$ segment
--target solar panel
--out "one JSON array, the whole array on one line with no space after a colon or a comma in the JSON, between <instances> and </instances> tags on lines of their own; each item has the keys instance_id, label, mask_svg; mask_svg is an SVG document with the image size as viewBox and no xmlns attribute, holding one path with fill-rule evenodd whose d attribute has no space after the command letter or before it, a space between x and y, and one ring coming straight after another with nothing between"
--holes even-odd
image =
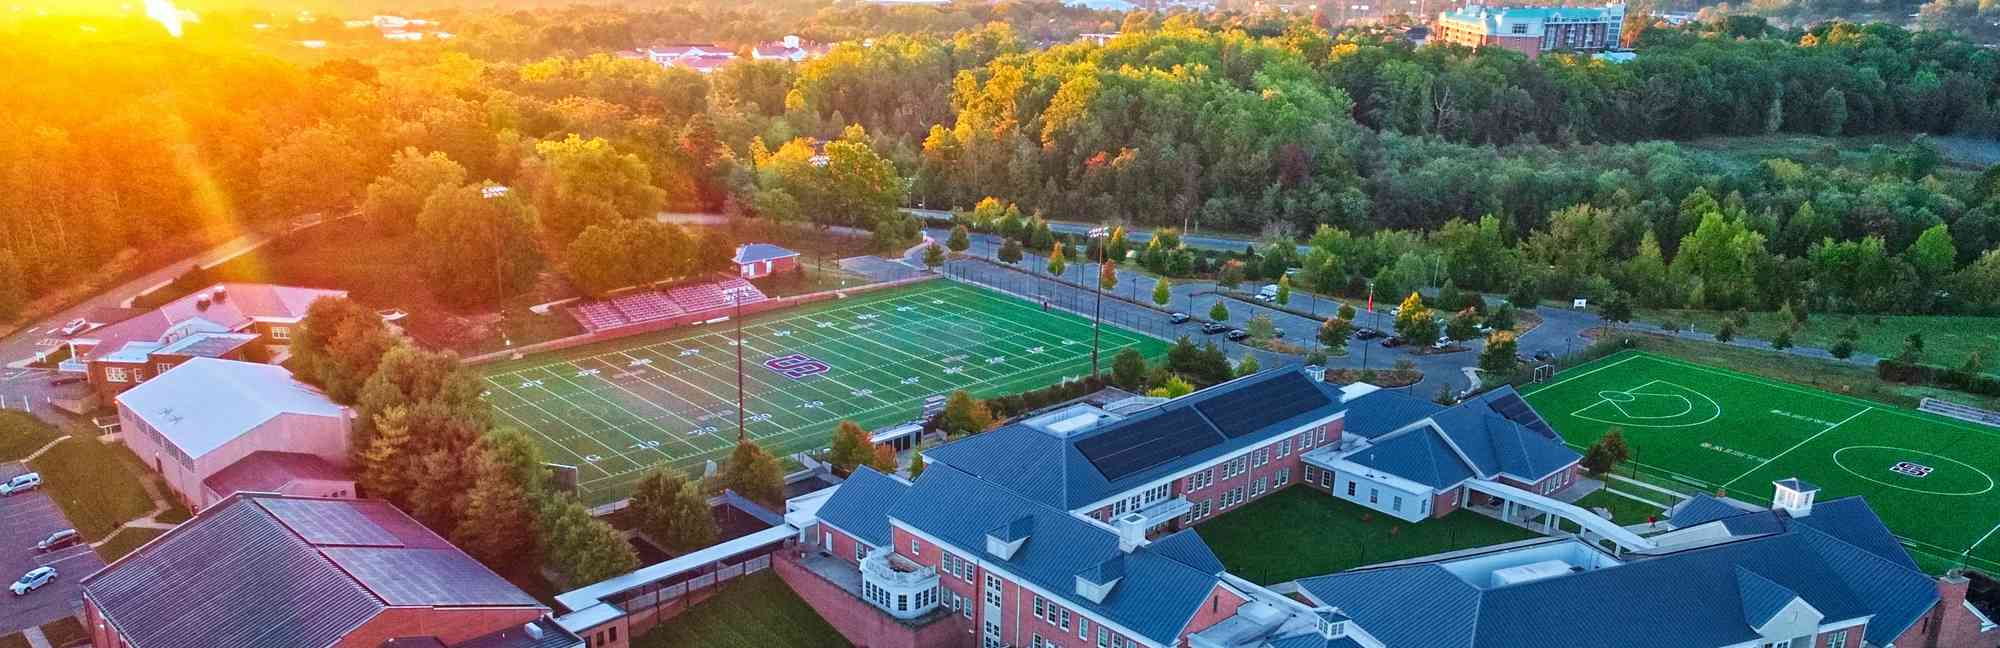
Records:
<instances>
[{"instance_id":1,"label":"solar panel","mask_svg":"<svg viewBox=\"0 0 2000 648\"><path fill-rule=\"evenodd\" d=\"M454 549L409 549L366 547L335 547L322 550L338 565L391 605L534 605L533 599L468 556Z\"/></svg>"},{"instance_id":2,"label":"solar panel","mask_svg":"<svg viewBox=\"0 0 2000 648\"><path fill-rule=\"evenodd\" d=\"M1224 440L1194 410L1187 408L1176 408L1158 416L1130 421L1105 433L1079 441L1076 447L1108 481L1114 481L1220 443Z\"/></svg>"},{"instance_id":3,"label":"solar panel","mask_svg":"<svg viewBox=\"0 0 2000 648\"><path fill-rule=\"evenodd\" d=\"M317 545L380 546L399 547L405 544L395 535L370 519L352 501L260 498L257 502L308 542Z\"/></svg>"},{"instance_id":4,"label":"solar panel","mask_svg":"<svg viewBox=\"0 0 2000 648\"><path fill-rule=\"evenodd\" d=\"M1252 433L1289 418L1331 404L1330 400L1305 375L1295 372L1287 372L1260 384L1241 388L1195 405L1226 437L1235 438Z\"/></svg>"},{"instance_id":5,"label":"solar panel","mask_svg":"<svg viewBox=\"0 0 2000 648\"><path fill-rule=\"evenodd\" d=\"M1489 406L1496 412L1514 422L1522 425L1545 437L1556 438L1555 432L1537 412L1516 394L1505 394L1490 401Z\"/></svg>"}]
</instances>

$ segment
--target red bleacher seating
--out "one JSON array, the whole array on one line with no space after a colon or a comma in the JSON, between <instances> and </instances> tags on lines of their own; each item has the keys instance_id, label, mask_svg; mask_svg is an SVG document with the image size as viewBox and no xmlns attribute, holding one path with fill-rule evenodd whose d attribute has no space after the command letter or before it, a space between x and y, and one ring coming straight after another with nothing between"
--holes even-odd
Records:
<instances>
[{"instance_id":1,"label":"red bleacher seating","mask_svg":"<svg viewBox=\"0 0 2000 648\"><path fill-rule=\"evenodd\" d=\"M604 301L585 302L568 309L572 316L589 331L596 332L685 315L724 310L734 306L729 295L736 294L744 305L768 300L767 296L743 278L732 277L723 281L695 283L672 287L666 291L651 290L623 295Z\"/></svg>"}]
</instances>

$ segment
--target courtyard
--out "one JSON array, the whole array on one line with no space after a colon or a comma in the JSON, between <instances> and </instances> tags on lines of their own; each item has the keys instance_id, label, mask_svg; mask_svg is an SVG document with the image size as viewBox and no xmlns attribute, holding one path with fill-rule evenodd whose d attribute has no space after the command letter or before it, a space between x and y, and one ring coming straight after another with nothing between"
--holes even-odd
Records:
<instances>
[{"instance_id":1,"label":"courtyard","mask_svg":"<svg viewBox=\"0 0 2000 648\"><path fill-rule=\"evenodd\" d=\"M1414 524L1365 509L1308 487L1301 486L1284 489L1197 525L1197 531L1231 573L1264 585L1386 562L1539 537L1536 533L1471 511L1459 510L1444 517Z\"/></svg>"}]
</instances>

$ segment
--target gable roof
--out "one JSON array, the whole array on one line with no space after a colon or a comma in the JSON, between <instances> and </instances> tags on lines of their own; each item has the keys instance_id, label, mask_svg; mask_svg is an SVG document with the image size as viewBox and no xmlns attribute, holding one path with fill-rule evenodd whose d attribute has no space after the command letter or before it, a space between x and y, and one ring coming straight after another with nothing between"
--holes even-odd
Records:
<instances>
[{"instance_id":1,"label":"gable roof","mask_svg":"<svg viewBox=\"0 0 2000 648\"><path fill-rule=\"evenodd\" d=\"M738 246L733 262L740 264L799 256L799 253L776 245L765 243L749 243Z\"/></svg>"},{"instance_id":2,"label":"gable roof","mask_svg":"<svg viewBox=\"0 0 2000 648\"><path fill-rule=\"evenodd\" d=\"M279 415L288 414L331 417L347 417L347 410L316 389L295 379L288 370L280 366L209 358L194 358L117 395L115 399L192 459L200 457Z\"/></svg>"},{"instance_id":3,"label":"gable roof","mask_svg":"<svg viewBox=\"0 0 2000 648\"><path fill-rule=\"evenodd\" d=\"M1431 415L1438 429L1465 458L1469 460L1481 477L1491 478L1504 474L1529 482L1535 482L1580 460L1581 455L1556 441L1542 436L1504 417L1485 409L1480 403L1464 403Z\"/></svg>"},{"instance_id":4,"label":"gable roof","mask_svg":"<svg viewBox=\"0 0 2000 648\"><path fill-rule=\"evenodd\" d=\"M1219 574L1227 570L1219 558L1192 528L1187 528L1154 541L1148 546L1154 551L1188 566L1207 573Z\"/></svg>"},{"instance_id":5,"label":"gable roof","mask_svg":"<svg viewBox=\"0 0 2000 648\"><path fill-rule=\"evenodd\" d=\"M1752 512L1731 505L1706 493L1698 493L1674 507L1667 520L1674 528L1685 528L1719 520L1738 517Z\"/></svg>"},{"instance_id":6,"label":"gable roof","mask_svg":"<svg viewBox=\"0 0 2000 648\"><path fill-rule=\"evenodd\" d=\"M239 330L259 320L296 321L303 318L312 302L322 297L345 298L348 293L342 290L331 290L251 283L219 283L168 303L152 311L78 336L76 341L96 344L83 360L94 361L123 347L126 342L139 341L157 342L171 330L191 320L200 319L219 326L224 330Z\"/></svg>"},{"instance_id":7,"label":"gable roof","mask_svg":"<svg viewBox=\"0 0 2000 648\"><path fill-rule=\"evenodd\" d=\"M1865 637L1871 644L1886 645L1916 622L1938 599L1935 583L1923 573L1858 547L1874 530L1835 523L1819 529L1777 512L1776 532L1655 555L1627 554L1628 562L1545 579L1494 587L1477 586L1457 577L1438 563L1409 564L1302 579L1297 583L1321 603L1340 607L1372 635L1397 648L1497 648L1530 645L1635 648L1737 644L1757 638L1748 618L1765 613L1774 599L1789 591L1836 622L1870 616ZM1837 516L1873 515L1858 497L1819 504L1845 509ZM1410 608L1428 602L1428 595L1449 600L1447 609ZM1742 571L1752 572L1757 579L1740 577Z\"/></svg>"},{"instance_id":8,"label":"gable roof","mask_svg":"<svg viewBox=\"0 0 2000 648\"><path fill-rule=\"evenodd\" d=\"M1268 441L1277 435L1291 433L1314 421L1331 417L1347 410L1336 387L1310 378L1295 366L1268 370L1205 389L1112 422L1062 437L1018 422L925 451L930 462L947 464L1040 503L1072 511L1198 465ZM1081 448L1113 435L1126 435L1141 440L1159 437L1197 437L1196 442L1107 476L1107 462L1094 463ZM1273 395L1297 396L1288 406L1270 410L1261 399Z\"/></svg>"},{"instance_id":9,"label":"gable roof","mask_svg":"<svg viewBox=\"0 0 2000 648\"><path fill-rule=\"evenodd\" d=\"M887 513L889 509L910 488L906 482L879 472L867 466L860 466L847 478L819 509L817 515L820 520L875 547L890 546L891 540Z\"/></svg>"},{"instance_id":10,"label":"gable roof","mask_svg":"<svg viewBox=\"0 0 2000 648\"><path fill-rule=\"evenodd\" d=\"M291 482L304 479L327 481L347 481L353 478L316 455L290 452L257 451L203 480L204 486L219 496L226 497L238 492L274 492Z\"/></svg>"},{"instance_id":11,"label":"gable roof","mask_svg":"<svg viewBox=\"0 0 2000 648\"><path fill-rule=\"evenodd\" d=\"M1738 593L1741 600L1745 622L1752 628L1762 627L1794 600L1800 597L1793 591L1741 566L1736 566L1735 571Z\"/></svg>"},{"instance_id":12,"label":"gable roof","mask_svg":"<svg viewBox=\"0 0 2000 648\"><path fill-rule=\"evenodd\" d=\"M1190 532L1163 549L1149 544L1127 553L1121 552L1116 533L1078 518L1073 513L1037 502L944 463L931 465L889 511L890 520L953 546L955 552L976 554L979 559L1064 600L1065 605L1109 620L1159 645L1175 645L1183 628L1220 581L1216 574L1184 563L1195 551L1181 543L1201 541ZM987 531L1024 518L1031 519L1025 542L1005 560L985 552ZM1108 563L1120 563L1117 583L1100 604L1073 594L1078 575L1104 575Z\"/></svg>"},{"instance_id":13,"label":"gable roof","mask_svg":"<svg viewBox=\"0 0 2000 648\"><path fill-rule=\"evenodd\" d=\"M1460 459L1434 427L1423 426L1379 441L1346 457L1347 461L1439 489L1447 489L1475 476L1475 472Z\"/></svg>"},{"instance_id":14,"label":"gable roof","mask_svg":"<svg viewBox=\"0 0 2000 648\"><path fill-rule=\"evenodd\" d=\"M232 497L81 581L86 595L133 648L321 648L332 645L392 605L540 608L535 600L385 502L244 495Z\"/></svg>"}]
</instances>

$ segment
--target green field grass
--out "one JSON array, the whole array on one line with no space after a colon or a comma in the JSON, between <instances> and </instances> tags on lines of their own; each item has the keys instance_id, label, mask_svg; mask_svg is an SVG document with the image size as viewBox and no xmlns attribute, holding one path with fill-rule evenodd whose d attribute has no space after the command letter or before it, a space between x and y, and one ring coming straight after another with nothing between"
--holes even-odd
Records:
<instances>
[{"instance_id":1,"label":"green field grass","mask_svg":"<svg viewBox=\"0 0 2000 648\"><path fill-rule=\"evenodd\" d=\"M153 502L141 483L144 467L122 444L101 442L94 438L72 438L54 446L28 464L31 469L40 473L44 480L43 488L62 510L75 529L88 540L95 541L107 537L125 522L141 517L152 511Z\"/></svg>"},{"instance_id":2,"label":"green field grass","mask_svg":"<svg viewBox=\"0 0 2000 648\"><path fill-rule=\"evenodd\" d=\"M1264 585L1373 564L1539 537L1537 533L1470 511L1458 510L1444 517L1412 524L1302 486L1287 488L1201 523L1195 529L1231 573Z\"/></svg>"},{"instance_id":3,"label":"green field grass","mask_svg":"<svg viewBox=\"0 0 2000 648\"><path fill-rule=\"evenodd\" d=\"M90 638L79 621L74 616L66 616L41 626L41 630L51 646L55 648L64 648L81 644L86 644Z\"/></svg>"},{"instance_id":4,"label":"green field grass","mask_svg":"<svg viewBox=\"0 0 2000 648\"><path fill-rule=\"evenodd\" d=\"M1852 325L1862 336L1855 345L1860 352L1891 358L1902 352L1909 333L1920 333L1925 341L1925 361L1956 368L1974 351L1983 353L1986 373L2000 373L2000 317L1925 315L1869 315L1813 314L1793 335L1793 343L1798 346L1830 348L1845 329ZM1671 320L1686 328L1712 334L1729 314L1710 311L1676 310L1648 310L1638 313L1638 320L1655 323ZM1737 331L1738 336L1769 340L1790 323L1776 312L1750 313L1750 325Z\"/></svg>"},{"instance_id":5,"label":"green field grass","mask_svg":"<svg viewBox=\"0 0 2000 648\"><path fill-rule=\"evenodd\" d=\"M130 553L166 532L165 530L139 527L127 527L119 530L101 545L95 547L95 551L104 562L108 564Z\"/></svg>"},{"instance_id":6,"label":"green field grass","mask_svg":"<svg viewBox=\"0 0 2000 648\"><path fill-rule=\"evenodd\" d=\"M1584 448L1611 429L1619 429L1635 452L1631 461L1647 471L1705 491L1721 490L1738 499L1756 503L1769 502L1774 480L1798 476L1821 487L1820 499L1861 495L1912 551L1929 555L1929 563L1959 561L1989 569L2000 568L2000 542L1987 542L2000 526L2000 493L1993 477L2000 474L2000 430L1664 357L1629 351L1564 371L1551 382L1525 390L1527 399L1573 447Z\"/></svg>"},{"instance_id":7,"label":"green field grass","mask_svg":"<svg viewBox=\"0 0 2000 648\"><path fill-rule=\"evenodd\" d=\"M729 584L719 594L632 641L633 648L837 648L851 645L794 592L771 570L743 577Z\"/></svg>"},{"instance_id":8,"label":"green field grass","mask_svg":"<svg viewBox=\"0 0 2000 648\"><path fill-rule=\"evenodd\" d=\"M1609 510L1612 514L1612 522L1621 525L1629 525L1647 522L1650 518L1664 520L1663 508L1600 489L1571 503L1587 510L1602 508ZM1664 499L1664 494L1659 497Z\"/></svg>"},{"instance_id":9,"label":"green field grass","mask_svg":"<svg viewBox=\"0 0 2000 648\"><path fill-rule=\"evenodd\" d=\"M1045 311L1025 301L965 285L936 281L753 316L744 322L743 384L748 435L779 456L824 447L835 424L849 418L870 429L919 417L925 398L963 388L980 397L1017 393L1090 373L1091 322L1073 314ZM631 484L659 466L692 473L709 460L725 459L737 434L734 325L718 322L486 365L487 395L502 423L518 426L542 438L549 461L578 466L580 498L593 505L616 501L628 492ZM1121 349L1134 348L1154 361L1164 356L1167 342L1107 325L1101 337L1104 363ZM791 374L766 365L788 360L800 363Z\"/></svg>"},{"instance_id":10,"label":"green field grass","mask_svg":"<svg viewBox=\"0 0 2000 648\"><path fill-rule=\"evenodd\" d=\"M0 412L0 461L17 461L59 437L60 433L52 426L24 412L6 410Z\"/></svg>"}]
</instances>

